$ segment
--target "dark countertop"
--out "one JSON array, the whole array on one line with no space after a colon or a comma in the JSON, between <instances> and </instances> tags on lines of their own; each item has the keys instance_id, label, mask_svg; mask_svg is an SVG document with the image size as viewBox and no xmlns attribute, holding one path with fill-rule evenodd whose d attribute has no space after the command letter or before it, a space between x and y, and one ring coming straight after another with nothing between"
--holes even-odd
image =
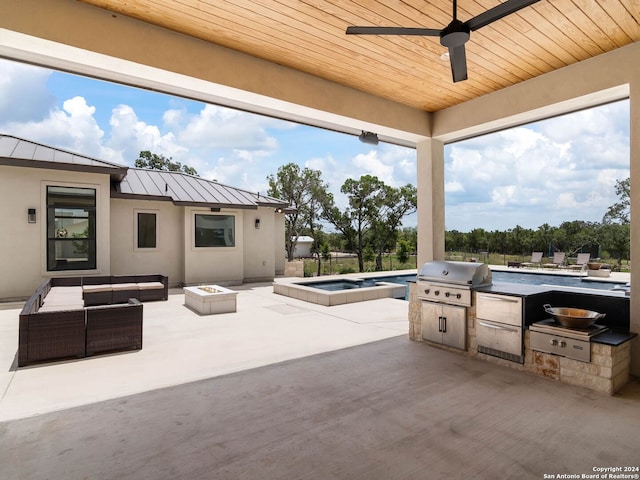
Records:
<instances>
[{"instance_id":1,"label":"dark countertop","mask_svg":"<svg viewBox=\"0 0 640 480\"><path fill-rule=\"evenodd\" d=\"M478 288L476 291L480 292L501 294L515 296L520 296L524 297L552 292L565 292L596 296L623 298L628 298L623 291L616 291L588 289L577 287L560 286L554 285L542 285L522 284L506 282L494 282L493 285Z\"/></svg>"},{"instance_id":2,"label":"dark countertop","mask_svg":"<svg viewBox=\"0 0 640 480\"><path fill-rule=\"evenodd\" d=\"M602 333L591 338L592 342L597 343L613 346L618 346L632 339L638 335L632 332L627 332L619 330L611 330L611 329Z\"/></svg>"},{"instance_id":3,"label":"dark countertop","mask_svg":"<svg viewBox=\"0 0 640 480\"><path fill-rule=\"evenodd\" d=\"M491 293L525 297L550 292L556 288L552 286L549 286L503 282L494 282L492 285L476 289L477 292Z\"/></svg>"}]
</instances>

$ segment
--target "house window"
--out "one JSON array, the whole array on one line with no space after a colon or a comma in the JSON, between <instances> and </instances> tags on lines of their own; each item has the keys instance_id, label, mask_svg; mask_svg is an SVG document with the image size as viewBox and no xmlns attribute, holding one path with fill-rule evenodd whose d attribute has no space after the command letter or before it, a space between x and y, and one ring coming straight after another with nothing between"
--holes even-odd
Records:
<instances>
[{"instance_id":1,"label":"house window","mask_svg":"<svg viewBox=\"0 0 640 480\"><path fill-rule=\"evenodd\" d=\"M231 215L213 215L195 214L195 247L235 247L235 217Z\"/></svg>"},{"instance_id":2,"label":"house window","mask_svg":"<svg viewBox=\"0 0 640 480\"><path fill-rule=\"evenodd\" d=\"M87 188L47 186L47 271L75 270L96 269L96 189Z\"/></svg>"},{"instance_id":3,"label":"house window","mask_svg":"<svg viewBox=\"0 0 640 480\"><path fill-rule=\"evenodd\" d=\"M137 247L140 248L152 249L157 247L157 221L155 213L137 212Z\"/></svg>"}]
</instances>

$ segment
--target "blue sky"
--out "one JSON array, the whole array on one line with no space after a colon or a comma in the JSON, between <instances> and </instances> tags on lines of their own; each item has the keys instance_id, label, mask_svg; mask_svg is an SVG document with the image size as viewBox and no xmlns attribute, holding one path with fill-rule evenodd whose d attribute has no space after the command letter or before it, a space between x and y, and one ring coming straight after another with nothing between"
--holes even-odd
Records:
<instances>
[{"instance_id":1,"label":"blue sky","mask_svg":"<svg viewBox=\"0 0 640 480\"><path fill-rule=\"evenodd\" d=\"M413 149L381 143L377 146L362 144L356 137L270 118L0 59L0 132L126 165L132 165L141 150L149 150L194 167L203 177L256 192L267 193L267 175L276 173L279 166L292 162L319 170L338 202L345 202L339 191L344 180L371 173L394 187L416 182L416 155ZM477 228L505 230L517 225L535 229L544 223L554 226L566 220L600 220L609 205L615 202L615 181L629 176L629 105L625 101L445 146L446 228L464 231ZM404 226L414 226L416 221L414 216L405 219Z\"/></svg>"}]
</instances>

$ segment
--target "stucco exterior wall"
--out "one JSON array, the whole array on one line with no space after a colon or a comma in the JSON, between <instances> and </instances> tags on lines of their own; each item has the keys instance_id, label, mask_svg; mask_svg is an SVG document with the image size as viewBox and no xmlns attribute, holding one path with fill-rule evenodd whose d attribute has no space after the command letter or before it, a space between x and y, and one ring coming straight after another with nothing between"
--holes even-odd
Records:
<instances>
[{"instance_id":1,"label":"stucco exterior wall","mask_svg":"<svg viewBox=\"0 0 640 480\"><path fill-rule=\"evenodd\" d=\"M45 278L52 276L72 276L110 273L109 257L110 253L109 237L110 231L109 189L110 183L108 175L33 168L22 168L7 166L0 166L0 218L2 218L3 231L0 235L0 251L2 266L2 275L0 275L0 300L19 299L28 297ZM97 266L96 270L65 271L47 272L46 265L46 185L84 187L96 189L96 248ZM36 208L36 223L27 223L27 208Z\"/></svg>"},{"instance_id":2,"label":"stucco exterior wall","mask_svg":"<svg viewBox=\"0 0 640 480\"><path fill-rule=\"evenodd\" d=\"M245 210L243 216L244 228L244 279L246 282L257 281L268 281L273 280L275 273L275 263L274 246L276 234L276 226L275 219L276 215L273 208L264 207L260 207L256 210ZM260 220L260 228L256 228L256 220ZM284 230L278 233L284 238Z\"/></svg>"},{"instance_id":3,"label":"stucco exterior wall","mask_svg":"<svg viewBox=\"0 0 640 480\"><path fill-rule=\"evenodd\" d=\"M184 215L184 207L177 207L173 203L164 201L147 201L113 198L111 202L111 273L119 275L132 274L158 273L168 276L170 286L181 285L184 281L184 237L183 233ZM156 248L150 249L141 249L137 247L137 225L136 220L138 212L155 213L157 224L156 236L157 244Z\"/></svg>"},{"instance_id":4,"label":"stucco exterior wall","mask_svg":"<svg viewBox=\"0 0 640 480\"><path fill-rule=\"evenodd\" d=\"M285 213L276 213L274 217L275 227L277 234L275 237L274 247L275 269L275 276L284 275L286 262L285 229L286 231L285 222Z\"/></svg>"},{"instance_id":5,"label":"stucco exterior wall","mask_svg":"<svg viewBox=\"0 0 640 480\"><path fill-rule=\"evenodd\" d=\"M184 249L184 281L186 285L194 285L206 283L215 283L223 285L236 285L243 283L244 269L244 212L241 210L223 209L219 212L214 213L208 208L185 207L183 227ZM194 223L196 214L210 214L235 215L235 247L195 247L195 230Z\"/></svg>"}]
</instances>

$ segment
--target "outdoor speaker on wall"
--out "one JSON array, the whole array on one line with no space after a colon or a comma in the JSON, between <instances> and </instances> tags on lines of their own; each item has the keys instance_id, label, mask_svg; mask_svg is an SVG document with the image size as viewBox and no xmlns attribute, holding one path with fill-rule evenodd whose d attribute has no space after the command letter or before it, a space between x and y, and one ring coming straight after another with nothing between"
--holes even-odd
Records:
<instances>
[{"instance_id":1,"label":"outdoor speaker on wall","mask_svg":"<svg viewBox=\"0 0 640 480\"><path fill-rule=\"evenodd\" d=\"M370 132L362 131L362 132L359 136L359 140L363 143L374 145L378 145L379 141L377 134Z\"/></svg>"}]
</instances>

